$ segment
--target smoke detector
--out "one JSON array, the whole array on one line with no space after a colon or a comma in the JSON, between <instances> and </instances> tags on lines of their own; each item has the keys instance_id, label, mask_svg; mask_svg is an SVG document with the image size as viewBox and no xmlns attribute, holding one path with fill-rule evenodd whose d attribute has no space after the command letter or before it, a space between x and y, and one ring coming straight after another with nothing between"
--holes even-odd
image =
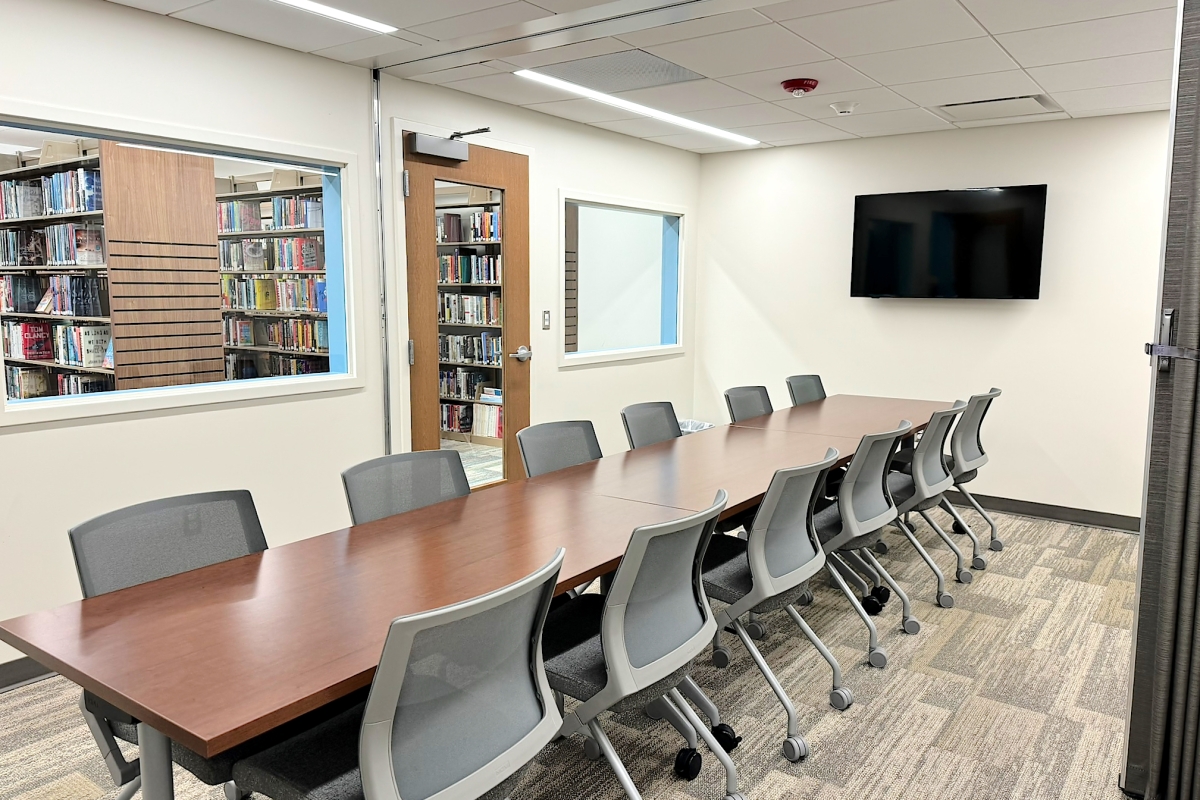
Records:
<instances>
[{"instance_id":1,"label":"smoke detector","mask_svg":"<svg viewBox=\"0 0 1200 800\"><path fill-rule=\"evenodd\" d=\"M830 104L830 108L839 116L847 116L852 114L860 104L858 102L850 101L839 101Z\"/></svg>"},{"instance_id":2,"label":"smoke detector","mask_svg":"<svg viewBox=\"0 0 1200 800\"><path fill-rule=\"evenodd\" d=\"M803 79L792 79L786 80L781 83L781 87L793 96L798 98L810 93L816 89L818 85L818 80L805 78Z\"/></svg>"}]
</instances>

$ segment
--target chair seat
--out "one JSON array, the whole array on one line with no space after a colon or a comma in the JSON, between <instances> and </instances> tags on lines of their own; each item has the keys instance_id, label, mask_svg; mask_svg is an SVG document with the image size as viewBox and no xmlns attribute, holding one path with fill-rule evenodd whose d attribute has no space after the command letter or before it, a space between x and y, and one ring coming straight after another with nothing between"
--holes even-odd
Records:
<instances>
[{"instance_id":1,"label":"chair seat","mask_svg":"<svg viewBox=\"0 0 1200 800\"><path fill-rule=\"evenodd\" d=\"M923 500L912 505L908 505L916 493L915 481L911 475L901 472L890 472L887 478L888 487L895 503L902 513L910 511L923 511L936 507L942 498L940 494Z\"/></svg>"},{"instance_id":2,"label":"chair seat","mask_svg":"<svg viewBox=\"0 0 1200 800\"><path fill-rule=\"evenodd\" d=\"M601 641L601 625L605 598L597 594L584 594L551 611L547 616L542 639L543 655L548 681L552 689L579 700L589 700L607 685L608 678Z\"/></svg>"},{"instance_id":3,"label":"chair seat","mask_svg":"<svg viewBox=\"0 0 1200 800\"><path fill-rule=\"evenodd\" d=\"M273 800L364 800L359 764L359 739L365 707L364 702L318 725L272 747L238 761L233 767L233 778L241 789L265 795Z\"/></svg>"},{"instance_id":4,"label":"chair seat","mask_svg":"<svg viewBox=\"0 0 1200 800\"><path fill-rule=\"evenodd\" d=\"M754 586L747 556L747 541L733 536L723 535L716 535L711 538L702 567L705 592L708 596L728 604L733 604L749 593Z\"/></svg>"},{"instance_id":5,"label":"chair seat","mask_svg":"<svg viewBox=\"0 0 1200 800\"><path fill-rule=\"evenodd\" d=\"M840 511L840 504L835 502L814 514L813 521L819 539L822 545L842 533L843 524Z\"/></svg>"},{"instance_id":6,"label":"chair seat","mask_svg":"<svg viewBox=\"0 0 1200 800\"><path fill-rule=\"evenodd\" d=\"M911 463L916 449L902 449L894 455L890 469L911 475ZM955 485L957 485L971 481L977 476L979 470L970 470L955 478ZM947 455L944 460L948 470L953 474L955 467L955 459L951 456Z\"/></svg>"}]
</instances>

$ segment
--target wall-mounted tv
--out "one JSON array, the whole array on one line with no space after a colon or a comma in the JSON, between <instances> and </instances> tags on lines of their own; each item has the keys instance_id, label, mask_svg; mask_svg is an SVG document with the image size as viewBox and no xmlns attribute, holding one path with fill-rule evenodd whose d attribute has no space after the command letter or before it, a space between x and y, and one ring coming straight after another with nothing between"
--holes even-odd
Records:
<instances>
[{"instance_id":1,"label":"wall-mounted tv","mask_svg":"<svg viewBox=\"0 0 1200 800\"><path fill-rule=\"evenodd\" d=\"M851 293L855 297L1033 299L1039 296L1047 185L1043 184L958 190L856 196Z\"/></svg>"}]
</instances>

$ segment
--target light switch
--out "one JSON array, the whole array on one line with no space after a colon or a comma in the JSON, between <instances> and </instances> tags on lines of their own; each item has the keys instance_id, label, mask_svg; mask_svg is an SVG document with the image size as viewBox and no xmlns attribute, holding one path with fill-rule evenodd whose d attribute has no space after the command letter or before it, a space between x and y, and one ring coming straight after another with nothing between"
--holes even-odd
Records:
<instances>
[{"instance_id":1,"label":"light switch","mask_svg":"<svg viewBox=\"0 0 1200 800\"><path fill-rule=\"evenodd\" d=\"M544 310L542 313L542 330L550 330L551 322L551 312L548 310Z\"/></svg>"}]
</instances>

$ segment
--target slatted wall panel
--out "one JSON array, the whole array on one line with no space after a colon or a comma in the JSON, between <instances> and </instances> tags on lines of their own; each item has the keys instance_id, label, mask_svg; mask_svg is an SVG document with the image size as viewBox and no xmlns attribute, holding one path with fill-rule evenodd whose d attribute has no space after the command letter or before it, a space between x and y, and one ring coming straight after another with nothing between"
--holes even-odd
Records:
<instances>
[{"instance_id":1,"label":"slatted wall panel","mask_svg":"<svg viewBox=\"0 0 1200 800\"><path fill-rule=\"evenodd\" d=\"M224 380L223 342L213 160L208 157L141 149L104 141L101 151L113 339L118 389L145 388Z\"/></svg>"},{"instance_id":2,"label":"slatted wall panel","mask_svg":"<svg viewBox=\"0 0 1200 800\"><path fill-rule=\"evenodd\" d=\"M564 272L565 276L564 297L564 332L565 352L577 352L578 342L577 330L578 308L578 205L571 203L565 203L565 257Z\"/></svg>"}]
</instances>

